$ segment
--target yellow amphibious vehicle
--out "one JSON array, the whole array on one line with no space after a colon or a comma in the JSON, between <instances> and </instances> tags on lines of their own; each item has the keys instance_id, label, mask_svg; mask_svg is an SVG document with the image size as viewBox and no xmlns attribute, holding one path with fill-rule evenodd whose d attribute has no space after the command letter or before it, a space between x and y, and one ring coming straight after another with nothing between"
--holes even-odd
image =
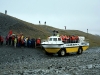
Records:
<instances>
[{"instance_id":1,"label":"yellow amphibious vehicle","mask_svg":"<svg viewBox=\"0 0 100 75\"><path fill-rule=\"evenodd\" d=\"M67 43L63 42L61 38L58 36L50 36L47 41L41 43L42 46L45 50L46 54L49 54L47 55L51 54L55 54L56 53L60 56L65 56L67 52L68 53L74 53L72 52L76 53L75 52L78 54L82 54L82 52L86 50L89 46L89 43L85 41L85 37L81 36L77 36L79 37L79 39L77 43Z\"/></svg>"}]
</instances>

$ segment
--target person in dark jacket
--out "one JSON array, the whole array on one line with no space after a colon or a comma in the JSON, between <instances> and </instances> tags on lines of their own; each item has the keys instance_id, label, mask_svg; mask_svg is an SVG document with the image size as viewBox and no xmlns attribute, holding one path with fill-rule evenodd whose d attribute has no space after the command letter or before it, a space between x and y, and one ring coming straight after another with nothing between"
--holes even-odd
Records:
<instances>
[{"instance_id":1,"label":"person in dark jacket","mask_svg":"<svg viewBox=\"0 0 100 75\"><path fill-rule=\"evenodd\" d=\"M11 45L11 43L12 37L10 35L8 41L9 39L9 45Z\"/></svg>"},{"instance_id":2,"label":"person in dark jacket","mask_svg":"<svg viewBox=\"0 0 100 75\"><path fill-rule=\"evenodd\" d=\"M8 45L8 44L9 39L7 35L5 39L6 41L6 45Z\"/></svg>"},{"instance_id":3,"label":"person in dark jacket","mask_svg":"<svg viewBox=\"0 0 100 75\"><path fill-rule=\"evenodd\" d=\"M34 48L35 48L35 39L33 37L31 40L31 47Z\"/></svg>"},{"instance_id":4,"label":"person in dark jacket","mask_svg":"<svg viewBox=\"0 0 100 75\"><path fill-rule=\"evenodd\" d=\"M12 43L12 46L14 46L14 42L15 36L13 34L11 39Z\"/></svg>"},{"instance_id":5,"label":"person in dark jacket","mask_svg":"<svg viewBox=\"0 0 100 75\"><path fill-rule=\"evenodd\" d=\"M27 41L27 47L30 48L31 47L31 43L30 36Z\"/></svg>"}]
</instances>

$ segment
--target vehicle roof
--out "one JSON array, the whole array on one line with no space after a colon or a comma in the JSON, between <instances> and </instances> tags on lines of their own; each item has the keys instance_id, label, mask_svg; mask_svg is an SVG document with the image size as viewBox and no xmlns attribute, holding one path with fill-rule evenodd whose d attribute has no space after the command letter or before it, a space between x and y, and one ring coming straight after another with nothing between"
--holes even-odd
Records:
<instances>
[{"instance_id":1,"label":"vehicle roof","mask_svg":"<svg viewBox=\"0 0 100 75\"><path fill-rule=\"evenodd\" d=\"M51 36L48 38L61 38L58 36Z\"/></svg>"}]
</instances>

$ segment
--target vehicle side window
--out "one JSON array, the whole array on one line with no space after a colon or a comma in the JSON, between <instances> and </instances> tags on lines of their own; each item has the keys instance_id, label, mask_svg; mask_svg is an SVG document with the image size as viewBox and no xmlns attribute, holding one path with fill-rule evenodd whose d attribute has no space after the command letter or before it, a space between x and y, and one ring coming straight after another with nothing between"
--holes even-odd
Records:
<instances>
[{"instance_id":1,"label":"vehicle side window","mask_svg":"<svg viewBox=\"0 0 100 75\"><path fill-rule=\"evenodd\" d=\"M52 38L50 38L49 41L52 41Z\"/></svg>"},{"instance_id":2,"label":"vehicle side window","mask_svg":"<svg viewBox=\"0 0 100 75\"><path fill-rule=\"evenodd\" d=\"M61 38L58 38L58 41L61 41Z\"/></svg>"},{"instance_id":3,"label":"vehicle side window","mask_svg":"<svg viewBox=\"0 0 100 75\"><path fill-rule=\"evenodd\" d=\"M57 38L53 38L53 41L57 41Z\"/></svg>"}]
</instances>

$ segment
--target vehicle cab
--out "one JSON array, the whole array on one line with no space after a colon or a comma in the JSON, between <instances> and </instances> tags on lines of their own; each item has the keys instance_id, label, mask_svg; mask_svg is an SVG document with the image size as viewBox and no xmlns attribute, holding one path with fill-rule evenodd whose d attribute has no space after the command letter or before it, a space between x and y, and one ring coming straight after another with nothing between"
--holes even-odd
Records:
<instances>
[{"instance_id":1,"label":"vehicle cab","mask_svg":"<svg viewBox=\"0 0 100 75\"><path fill-rule=\"evenodd\" d=\"M63 44L62 39L60 37L56 36L52 36L48 38L48 44Z\"/></svg>"}]
</instances>

